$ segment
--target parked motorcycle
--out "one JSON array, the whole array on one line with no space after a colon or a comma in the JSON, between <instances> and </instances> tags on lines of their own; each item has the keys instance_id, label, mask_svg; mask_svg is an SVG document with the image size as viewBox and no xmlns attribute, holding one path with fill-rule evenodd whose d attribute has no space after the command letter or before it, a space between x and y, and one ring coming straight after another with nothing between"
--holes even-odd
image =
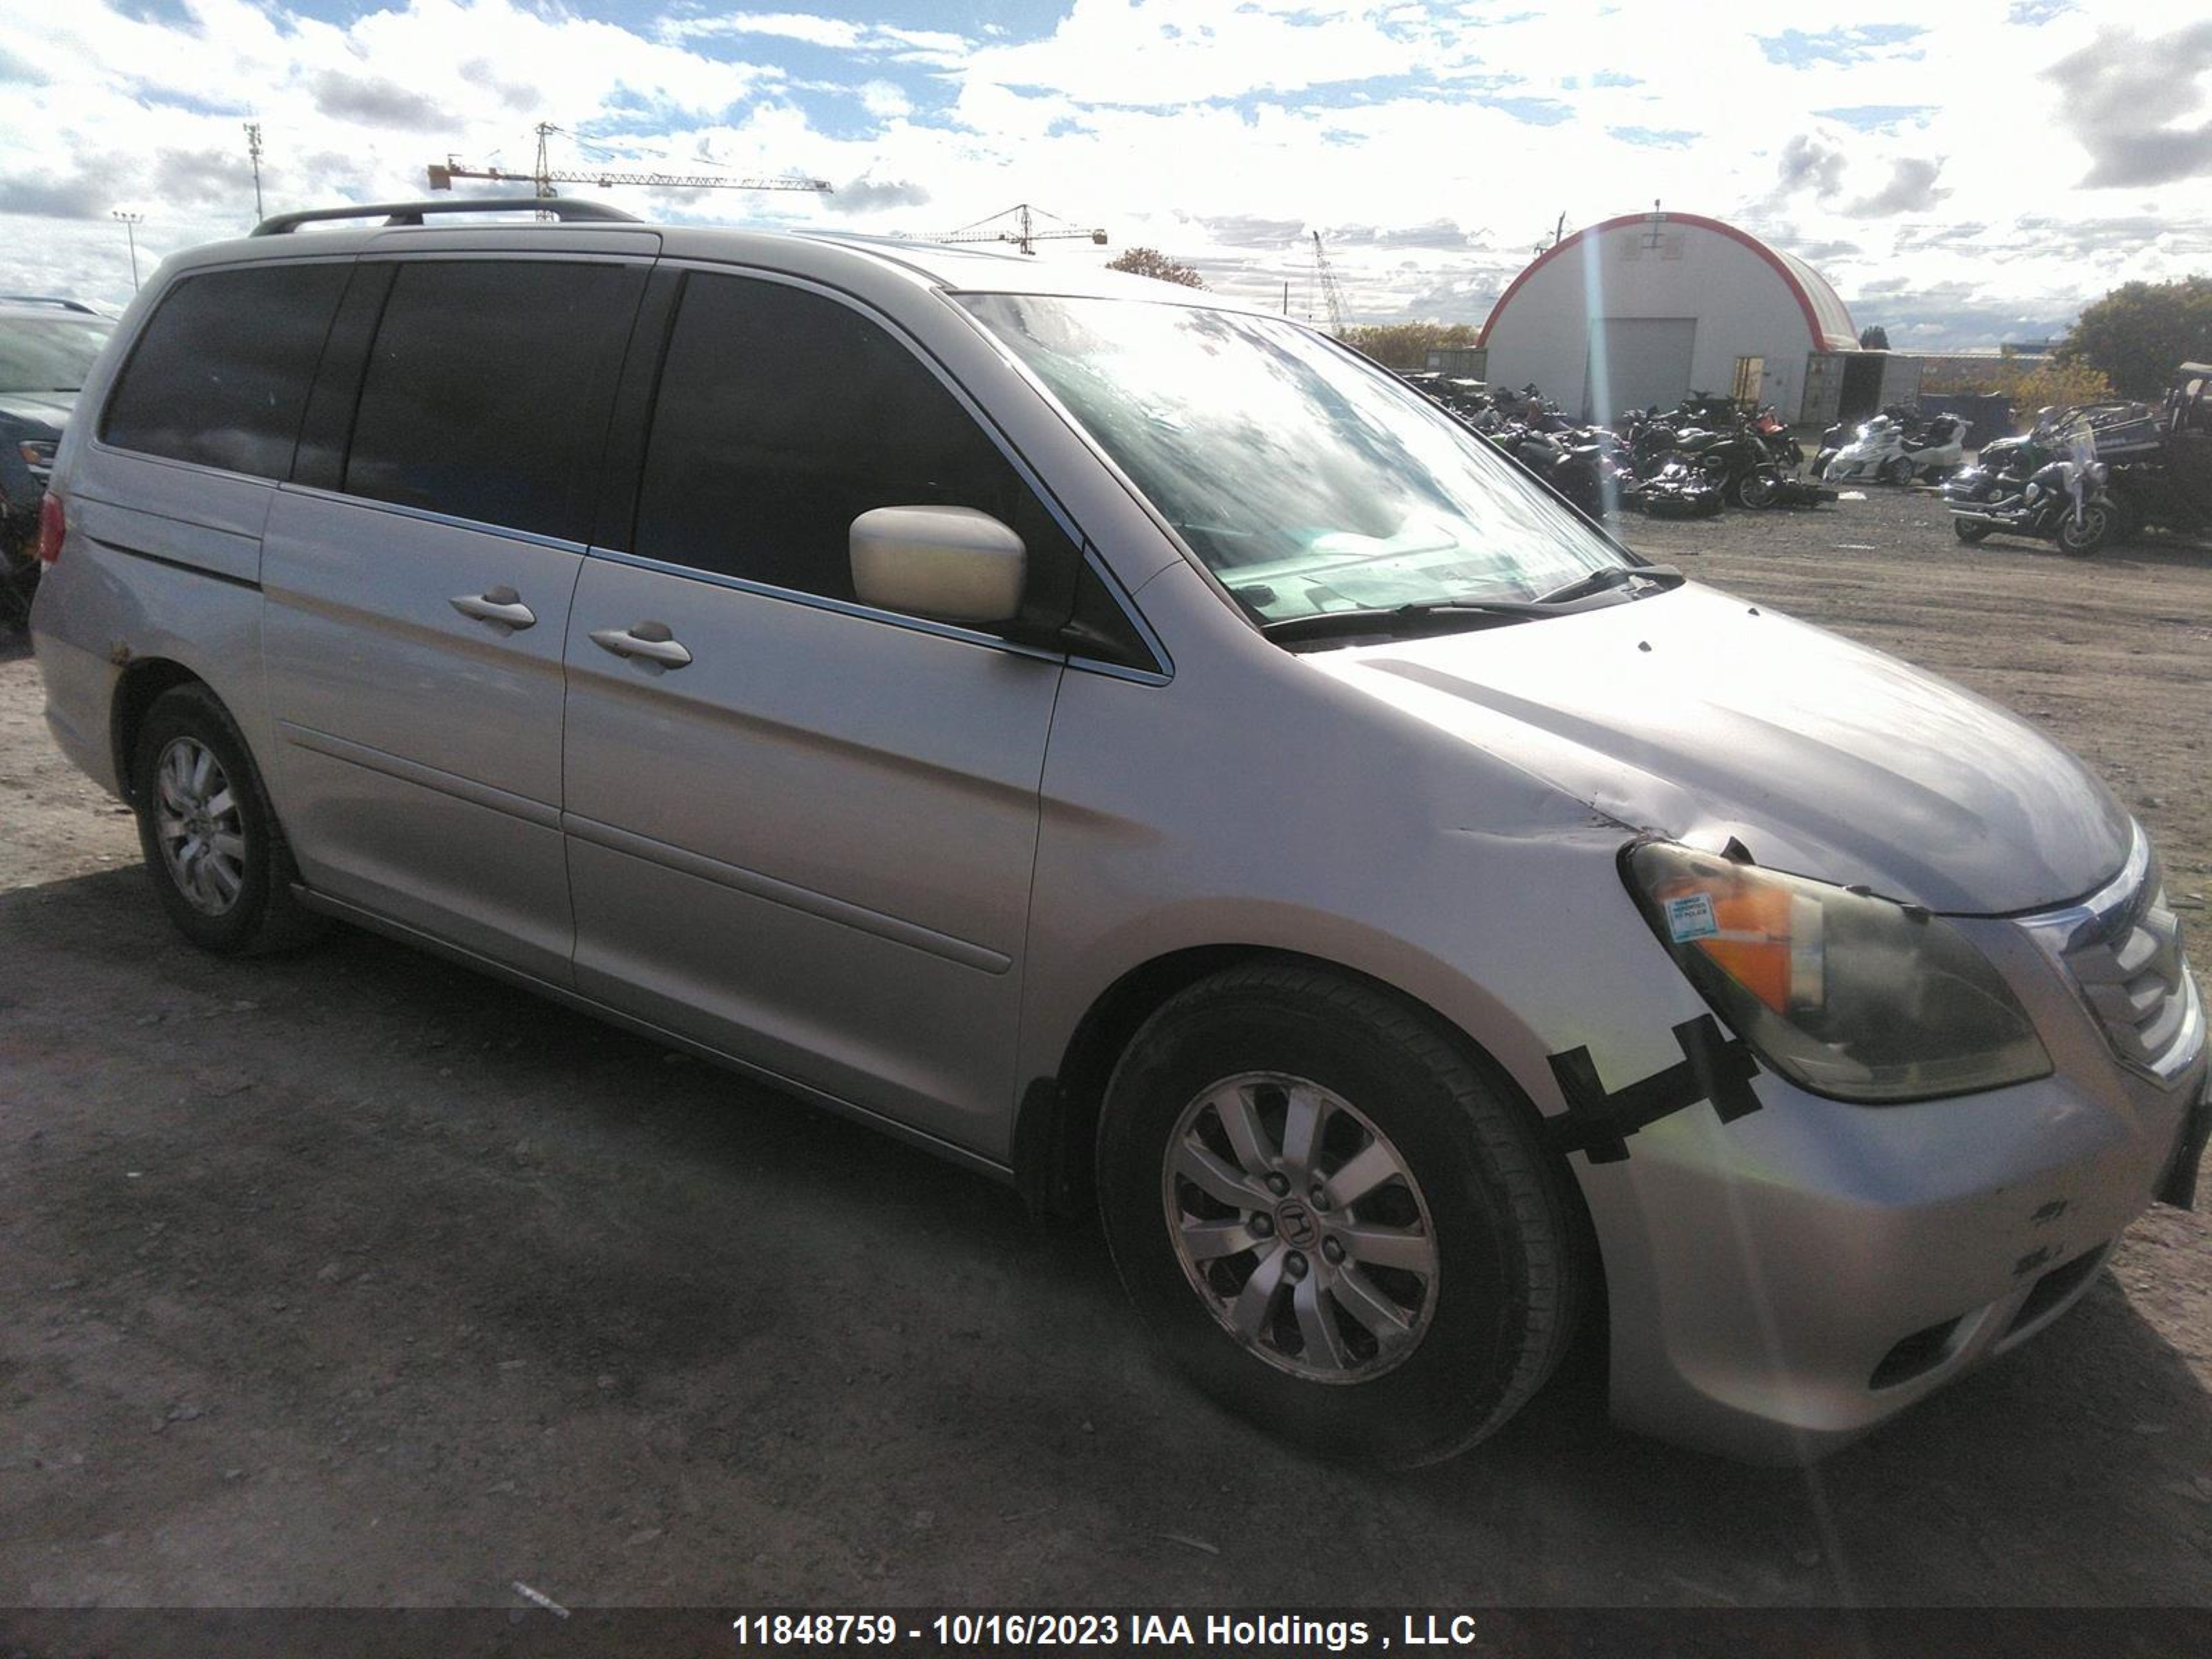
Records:
<instances>
[{"instance_id":1,"label":"parked motorcycle","mask_svg":"<svg viewBox=\"0 0 2212 1659\"><path fill-rule=\"evenodd\" d=\"M1753 428L1776 463L1792 473L1803 465L1805 458L1802 447L1796 441L1788 424L1781 420L1771 404L1761 407L1753 422Z\"/></svg>"},{"instance_id":2,"label":"parked motorcycle","mask_svg":"<svg viewBox=\"0 0 2212 1659\"><path fill-rule=\"evenodd\" d=\"M2007 481L2007 492L1968 499L1976 484L1954 492L1951 482L1945 485L1946 501L1953 512L1953 527L1959 540L1973 545L1998 532L2054 542L2064 553L2080 557L2092 555L2116 538L2122 519L2107 489L2112 469L2094 458L2094 442L2085 424L2071 433L2069 455L2047 460L2024 481Z\"/></svg>"},{"instance_id":3,"label":"parked motorcycle","mask_svg":"<svg viewBox=\"0 0 2212 1659\"><path fill-rule=\"evenodd\" d=\"M1520 425L1490 435L1498 447L1538 477L1587 515L1595 520L1619 510L1625 495L1633 491L1637 480L1617 440L1601 428L1554 433Z\"/></svg>"},{"instance_id":4,"label":"parked motorcycle","mask_svg":"<svg viewBox=\"0 0 2212 1659\"><path fill-rule=\"evenodd\" d=\"M1729 502L1753 508L1770 505L1781 470L1761 435L1747 423L1720 430L1662 421L1644 427L1632 447L1638 473L1649 477L1670 459L1680 458L1699 471Z\"/></svg>"},{"instance_id":5,"label":"parked motorcycle","mask_svg":"<svg viewBox=\"0 0 2212 1659\"><path fill-rule=\"evenodd\" d=\"M1960 506L2015 495L2038 470L2086 439L2091 457L2107 467L2106 488L2116 520L2112 540L2127 541L2148 526L2198 534L2212 526L2212 468L2208 468L2205 411L2176 392L2160 412L2142 403L2114 402L2039 410L2031 431L1984 445L1974 465L1955 475L1946 498Z\"/></svg>"},{"instance_id":6,"label":"parked motorcycle","mask_svg":"<svg viewBox=\"0 0 2212 1659\"><path fill-rule=\"evenodd\" d=\"M1869 482L1902 485L1918 477L1934 480L1946 477L1963 465L1965 422L1959 416L1938 416L1923 426L1915 427L1896 415L1884 413L1859 426L1852 441L1834 453L1821 468L1820 477L1830 483Z\"/></svg>"}]
</instances>

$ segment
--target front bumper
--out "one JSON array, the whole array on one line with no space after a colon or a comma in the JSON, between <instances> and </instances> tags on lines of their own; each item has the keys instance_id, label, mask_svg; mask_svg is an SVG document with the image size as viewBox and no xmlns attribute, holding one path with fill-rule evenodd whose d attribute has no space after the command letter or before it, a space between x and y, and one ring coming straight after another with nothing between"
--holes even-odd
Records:
<instances>
[{"instance_id":1,"label":"front bumper","mask_svg":"<svg viewBox=\"0 0 2212 1659\"><path fill-rule=\"evenodd\" d=\"M1960 923L1999 966L2034 1019L2055 1066L2049 1078L1981 1094L1894 1107L1856 1106L1808 1095L1767 1070L1752 1081L1760 1109L1725 1122L1702 1104L1649 1126L1620 1163L1578 1167L1606 1261L1611 1308L1613 1413L1625 1426L1749 1461L1802 1464L1835 1450L1974 1366L2028 1340L2083 1296L2125 1227L2156 1198L2181 1199L2212 1105L2203 1003L2184 976L2185 1015L2155 1066L2123 1063L2049 937L2011 921Z\"/></svg>"}]
</instances>

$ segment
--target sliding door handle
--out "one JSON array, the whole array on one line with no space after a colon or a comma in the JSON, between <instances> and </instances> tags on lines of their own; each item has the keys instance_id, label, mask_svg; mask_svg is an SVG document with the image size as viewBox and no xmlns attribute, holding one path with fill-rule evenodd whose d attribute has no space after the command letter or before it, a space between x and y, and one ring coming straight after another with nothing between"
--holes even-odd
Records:
<instances>
[{"instance_id":1,"label":"sliding door handle","mask_svg":"<svg viewBox=\"0 0 2212 1659\"><path fill-rule=\"evenodd\" d=\"M514 588L503 586L492 588L483 594L455 596L448 601L459 614L481 621L500 624L517 631L532 627L537 620L534 611L520 601L520 596Z\"/></svg>"},{"instance_id":2,"label":"sliding door handle","mask_svg":"<svg viewBox=\"0 0 2212 1659\"><path fill-rule=\"evenodd\" d=\"M690 652L672 637L672 630L664 623L647 620L625 629L610 628L592 630L589 637L603 648L620 656L640 659L672 669L684 666L693 660Z\"/></svg>"}]
</instances>

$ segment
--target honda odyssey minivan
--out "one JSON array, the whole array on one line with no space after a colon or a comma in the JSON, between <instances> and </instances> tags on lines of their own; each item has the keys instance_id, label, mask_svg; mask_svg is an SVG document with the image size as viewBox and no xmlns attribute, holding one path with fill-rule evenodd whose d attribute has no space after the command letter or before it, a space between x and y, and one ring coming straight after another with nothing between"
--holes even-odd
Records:
<instances>
[{"instance_id":1,"label":"honda odyssey minivan","mask_svg":"<svg viewBox=\"0 0 2212 1659\"><path fill-rule=\"evenodd\" d=\"M649 226L590 204L544 203L557 222L500 222L507 201L295 214L168 262L135 303L87 385L46 496L34 633L53 733L77 765L133 805L159 901L191 942L221 954L299 944L333 916L416 944L855 1116L1060 1207L1096 1203L1128 1293L1166 1355L1233 1407L1325 1453L1407 1465L1455 1454L1497 1429L1545 1382L1583 1320L1603 1316L1613 1412L1627 1425L1753 1459L1803 1460L1832 1449L2057 1318L2153 1198L2187 1204L2207 1121L2204 1016L2144 832L2072 756L1978 696L1633 556L1395 378L1315 330L1192 289L1009 257L825 235Z\"/></svg>"}]
</instances>

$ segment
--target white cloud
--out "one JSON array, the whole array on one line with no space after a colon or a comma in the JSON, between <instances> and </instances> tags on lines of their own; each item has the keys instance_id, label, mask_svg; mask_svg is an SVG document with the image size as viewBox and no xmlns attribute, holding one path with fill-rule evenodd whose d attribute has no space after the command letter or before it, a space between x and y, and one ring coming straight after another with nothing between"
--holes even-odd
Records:
<instances>
[{"instance_id":1,"label":"white cloud","mask_svg":"<svg viewBox=\"0 0 2212 1659\"><path fill-rule=\"evenodd\" d=\"M831 47L848 48L859 43L863 33L860 26L846 21L805 14L762 14L741 13L669 20L661 24L660 33L665 39L677 40L746 35L770 36Z\"/></svg>"},{"instance_id":2,"label":"white cloud","mask_svg":"<svg viewBox=\"0 0 2212 1659\"><path fill-rule=\"evenodd\" d=\"M895 83L877 78L863 83L858 90L862 106L872 114L886 118L902 117L911 112L912 104L905 93Z\"/></svg>"},{"instance_id":3,"label":"white cloud","mask_svg":"<svg viewBox=\"0 0 2212 1659\"><path fill-rule=\"evenodd\" d=\"M1662 199L1811 248L1843 290L1891 277L1884 321L1922 295L1929 317L2062 315L2126 277L2179 275L2212 254L2212 180L2184 176L2147 189L2087 189L2098 131L2022 124L2046 70L2101 38L2078 10L2031 27L2008 22L2011 0L1886 5L1851 21L1924 31L1863 61L1777 65L1758 40L1784 24L1707 1L1359 6L1326 0L1079 0L1036 39L980 22L974 36L785 9L714 14L696 8L626 28L527 0L388 0L343 24L287 12L277 0L185 0L186 24L134 16L123 0L0 0L0 286L70 287L112 301L128 293L114 204L143 204L142 246L159 252L241 230L253 216L240 122L263 123L270 207L418 195L424 166L447 155L526 170L542 118L654 167L706 159L735 170L878 181L848 202L720 191L614 198L655 213L926 231L961 224L1022 199L1197 263L1218 287L1302 312L1312 265L1309 227L1333 234L1332 257L1356 319L1439 309L1474 318L1565 210L1570 229ZM1927 112L1869 131L1811 112L1874 106ZM1077 241L1046 244L1041 258L1098 260L1110 253Z\"/></svg>"}]
</instances>

